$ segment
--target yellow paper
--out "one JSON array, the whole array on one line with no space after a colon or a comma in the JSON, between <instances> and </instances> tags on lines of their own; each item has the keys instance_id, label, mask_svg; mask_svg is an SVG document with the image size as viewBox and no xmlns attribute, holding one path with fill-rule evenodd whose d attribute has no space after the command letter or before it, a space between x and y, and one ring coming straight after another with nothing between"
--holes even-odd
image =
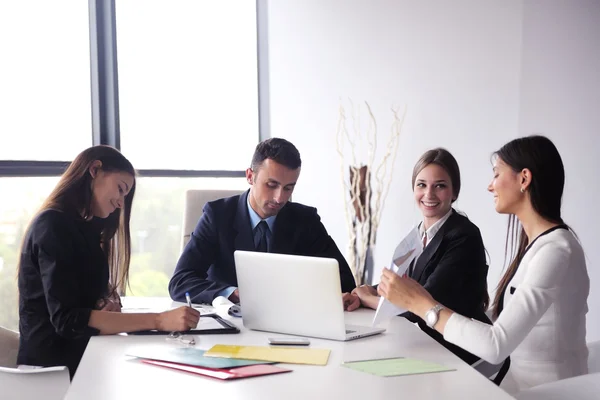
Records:
<instances>
[{"instance_id":1,"label":"yellow paper","mask_svg":"<svg viewBox=\"0 0 600 400\"><path fill-rule=\"evenodd\" d=\"M221 345L216 345L204 353L204 357L210 357L231 358L253 360L269 361L296 364L327 365L330 350L324 349L313 349L285 347L249 346Z\"/></svg>"}]
</instances>

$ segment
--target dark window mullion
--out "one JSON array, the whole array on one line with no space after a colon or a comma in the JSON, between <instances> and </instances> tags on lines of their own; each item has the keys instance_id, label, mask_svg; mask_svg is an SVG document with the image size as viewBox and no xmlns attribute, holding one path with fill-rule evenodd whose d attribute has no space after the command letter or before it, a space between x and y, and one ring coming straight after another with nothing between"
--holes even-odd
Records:
<instances>
[{"instance_id":1,"label":"dark window mullion","mask_svg":"<svg viewBox=\"0 0 600 400\"><path fill-rule=\"evenodd\" d=\"M27 161L19 160L15 161L9 160L0 160L0 177L38 177L61 176L71 162L66 161Z\"/></svg>"},{"instance_id":2,"label":"dark window mullion","mask_svg":"<svg viewBox=\"0 0 600 400\"><path fill-rule=\"evenodd\" d=\"M120 150L120 129L118 91L118 81L115 4L115 0L89 0L90 36L90 46L92 109L92 132L94 145L105 144L113 146Z\"/></svg>"}]
</instances>

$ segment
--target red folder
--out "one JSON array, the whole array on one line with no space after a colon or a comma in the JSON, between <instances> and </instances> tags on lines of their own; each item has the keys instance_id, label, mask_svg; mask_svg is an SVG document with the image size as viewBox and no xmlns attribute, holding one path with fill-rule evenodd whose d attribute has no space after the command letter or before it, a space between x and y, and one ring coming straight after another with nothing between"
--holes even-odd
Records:
<instances>
[{"instance_id":1,"label":"red folder","mask_svg":"<svg viewBox=\"0 0 600 400\"><path fill-rule=\"evenodd\" d=\"M224 380L237 379L257 376L290 372L293 370L277 367L272 365L268 365L261 364L235 368L221 369L217 369L201 367L170 362L146 359L142 359L142 362L173 369L188 372L207 376Z\"/></svg>"}]
</instances>

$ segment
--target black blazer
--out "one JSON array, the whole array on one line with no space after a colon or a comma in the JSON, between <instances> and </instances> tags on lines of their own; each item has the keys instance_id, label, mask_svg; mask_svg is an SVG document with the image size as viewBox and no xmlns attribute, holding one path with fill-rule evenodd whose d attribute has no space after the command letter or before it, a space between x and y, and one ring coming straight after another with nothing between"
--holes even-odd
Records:
<instances>
[{"instance_id":1,"label":"black blazer","mask_svg":"<svg viewBox=\"0 0 600 400\"><path fill-rule=\"evenodd\" d=\"M453 210L451 215L426 247L414 266L410 277L420 283L432 296L435 300L461 315L487 323L491 323L485 313L482 303L487 294L487 277L488 267L482 238L479 229L469 219ZM445 341L442 335L434 329L429 328L422 319L411 313L404 313L403 316L418 324L423 331L466 362L472 364L480 358L455 345Z\"/></svg>"},{"instance_id":2,"label":"black blazer","mask_svg":"<svg viewBox=\"0 0 600 400\"><path fill-rule=\"evenodd\" d=\"M20 259L20 267L18 275L19 299L19 319L20 342L17 360L18 364L45 366L67 365L71 378L76 370L90 337L100 332L88 326L90 314L97 301L107 295L109 278L108 260L100 245L101 221L87 222L77 215L53 210L45 210L34 219L26 236Z\"/></svg>"},{"instance_id":3,"label":"black blazer","mask_svg":"<svg viewBox=\"0 0 600 400\"><path fill-rule=\"evenodd\" d=\"M179 260L169 284L169 291L172 298L177 301L184 301L186 291L190 294L192 301L199 303L211 303L220 291L230 286L238 286L233 254L235 250L255 251L250 219L247 207L247 193L210 202L205 205L202 216ZM355 282L349 266L323 225L315 208L289 202L278 213L273 229L271 251L274 253L332 258L338 260L342 292L351 292L355 287Z\"/></svg>"}]
</instances>

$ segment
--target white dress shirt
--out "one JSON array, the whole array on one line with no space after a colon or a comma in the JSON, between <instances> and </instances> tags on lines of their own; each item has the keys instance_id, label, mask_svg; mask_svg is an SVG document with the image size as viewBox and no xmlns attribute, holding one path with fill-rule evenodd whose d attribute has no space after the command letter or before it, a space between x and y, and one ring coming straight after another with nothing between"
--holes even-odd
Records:
<instances>
[{"instance_id":1,"label":"white dress shirt","mask_svg":"<svg viewBox=\"0 0 600 400\"><path fill-rule=\"evenodd\" d=\"M423 245L423 249L428 245L437 233L452 214L454 210L451 208L444 216L437 221L430 227L425 231L423 220L418 226L420 237L422 243L425 236L427 239ZM409 268L409 276L411 276L413 269L417 264L417 262L421 254L419 254L414 260L411 264Z\"/></svg>"},{"instance_id":2,"label":"white dress shirt","mask_svg":"<svg viewBox=\"0 0 600 400\"><path fill-rule=\"evenodd\" d=\"M422 242L423 238L426 234L427 239L426 244L424 247L431 242L431 241L444 224L452 214L454 210L451 208L442 218L435 222L432 226L425 230L423 221L419 225L419 231Z\"/></svg>"},{"instance_id":3,"label":"white dress shirt","mask_svg":"<svg viewBox=\"0 0 600 400\"><path fill-rule=\"evenodd\" d=\"M541 384L587 373L586 318L589 281L583 249L573 233L565 229L557 229L538 238L523 258L515 275L508 285L504 297L504 308L499 317L492 326L464 317L455 313L448 319L444 332L444 338L493 364L498 364L511 355L511 364L509 372L501 386L512 392L518 391Z\"/></svg>"}]
</instances>

